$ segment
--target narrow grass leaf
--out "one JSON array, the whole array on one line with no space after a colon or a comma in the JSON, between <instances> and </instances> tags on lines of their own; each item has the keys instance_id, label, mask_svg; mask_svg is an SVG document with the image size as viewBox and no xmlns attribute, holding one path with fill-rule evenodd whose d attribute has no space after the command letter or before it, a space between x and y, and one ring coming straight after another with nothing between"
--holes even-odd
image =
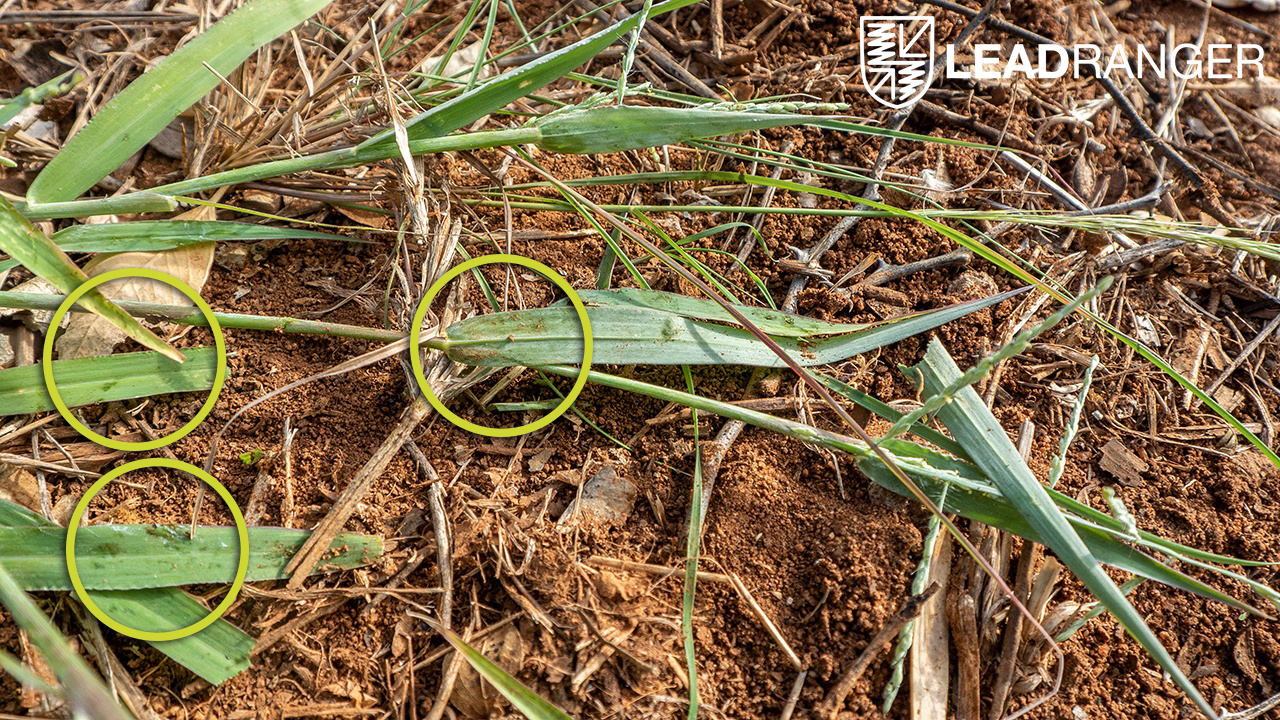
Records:
<instances>
[{"instance_id":1,"label":"narrow grass leaf","mask_svg":"<svg viewBox=\"0 0 1280 720\"><path fill-rule=\"evenodd\" d=\"M130 720L130 715L117 704L103 682L88 666L78 653L74 652L57 628L19 587L4 567L0 564L0 602L9 612L17 626L27 633L31 641L40 652L61 683L61 692L73 712L80 716L102 720Z\"/></svg>"},{"instance_id":2,"label":"narrow grass leaf","mask_svg":"<svg viewBox=\"0 0 1280 720\"><path fill-rule=\"evenodd\" d=\"M612 290L580 290L579 294L584 304L605 307L633 307L665 312L693 319L736 324L736 320L717 303L709 299L657 291L628 288ZM829 322L772 309L735 305L745 316L768 334L779 337L799 337L846 334L867 329L875 325L863 323L853 324ZM567 301L559 301L555 304L562 307Z\"/></svg>"},{"instance_id":3,"label":"narrow grass leaf","mask_svg":"<svg viewBox=\"0 0 1280 720\"><path fill-rule=\"evenodd\" d=\"M591 382L716 414L724 419L734 419L799 440L851 455L860 463L873 457L868 447L856 439L730 403L593 370L587 374ZM940 495L938 480L952 485L947 498L953 499L952 494L963 491L1000 499L999 490L973 465L928 450L921 446L901 440L891 440L886 445L898 464L920 483L922 479ZM1100 534L1082 533L1085 544L1114 540L1123 530L1114 518L1050 489L1050 498L1071 513L1067 519L1078 527L1105 531ZM1146 572L1169 578L1175 586L1221 601L1221 593L1175 571L1179 579L1138 559L1132 562L1142 562ZM976 518L998 526L1029 527L1024 523L1014 526L1020 516L1010 507L1007 513L993 513L985 503L978 502L973 512ZM1139 530L1140 539L1149 546L1174 547L1199 555L1203 553ZM542 368L545 372L571 378L576 377L579 371L576 367L556 365ZM1215 556L1214 562L1229 564L1254 564L1227 557ZM1114 556L1122 563L1128 563L1136 556L1118 551ZM868 463L869 472L888 472L880 462ZM1258 612L1246 604L1237 601L1230 603L1253 612ZM1210 569L1228 578L1236 576L1211 566ZM885 487L906 493L901 483ZM1258 591L1267 598L1276 594L1267 588ZM1132 567L1132 572L1140 572L1137 565L1121 567Z\"/></svg>"},{"instance_id":4,"label":"narrow grass leaf","mask_svg":"<svg viewBox=\"0 0 1280 720\"><path fill-rule=\"evenodd\" d=\"M211 390L216 369L216 350L212 346L187 349L188 362L181 364L175 363L157 353L143 352L54 361L53 370L58 389L65 404L70 407L173 393L204 391ZM31 365L0 370L0 416L16 415L55 410L54 405L46 390L40 365Z\"/></svg>"},{"instance_id":5,"label":"narrow grass leaf","mask_svg":"<svg viewBox=\"0 0 1280 720\"><path fill-rule=\"evenodd\" d=\"M108 102L81 131L71 138L32 182L26 197L33 204L73 200L115 169L163 130L173 119L213 89L261 46L270 42L328 5L331 0L250 0L205 30L200 36L168 55Z\"/></svg>"},{"instance_id":6,"label":"narrow grass leaf","mask_svg":"<svg viewBox=\"0 0 1280 720\"><path fill-rule=\"evenodd\" d=\"M974 461L1039 536L1044 544L1053 551L1176 683L1207 718L1216 718L1217 714L1174 660L1134 607L1099 565L1099 559L1088 547L1021 458L1005 431L971 387L966 387L940 409L938 416ZM922 376L927 395L939 394L963 375L937 339L930 342L923 361L916 368Z\"/></svg>"},{"instance_id":7,"label":"narrow grass leaf","mask_svg":"<svg viewBox=\"0 0 1280 720\"><path fill-rule=\"evenodd\" d=\"M747 330L697 321L672 312L632 306L588 307L594 339L593 361L602 364L638 364L741 365L767 367L787 367L777 354ZM449 326L442 346L451 359L475 366L534 366L578 362L582 355L582 332L576 313L568 308L552 307L476 316ZM909 316L858 331L817 340L789 337L777 338L778 343L799 365L810 366L838 362L930 329L1007 299L1008 293ZM781 313L760 310L780 320Z\"/></svg>"},{"instance_id":8,"label":"narrow grass leaf","mask_svg":"<svg viewBox=\"0 0 1280 720\"><path fill-rule=\"evenodd\" d=\"M569 716L534 692L499 666L466 643L460 636L445 628L432 623L432 625L478 673L482 677L495 687L520 713L531 720L569 720Z\"/></svg>"},{"instance_id":9,"label":"narrow grass leaf","mask_svg":"<svg viewBox=\"0 0 1280 720\"><path fill-rule=\"evenodd\" d=\"M78 529L76 547L78 573L87 590L125 590L209 583L230 583L234 578L240 553L236 527L198 527L195 538L190 537L190 525L128 524L123 525L94 525ZM25 591L68 591L72 589L65 558L66 531L59 527L0 527L0 561ZM249 533L249 557L248 582L283 579L285 566L310 535L309 531L269 527L250 527ZM330 557L316 569L325 573L366 565L383 552L380 537L341 532L330 546Z\"/></svg>"},{"instance_id":10,"label":"narrow grass leaf","mask_svg":"<svg viewBox=\"0 0 1280 720\"><path fill-rule=\"evenodd\" d=\"M178 640L151 643L157 649L208 682L217 685L248 668L255 640L223 619L219 619L200 632ZM208 615L208 608L185 592L175 588L103 592L90 591L90 596L108 616L135 627L152 627L151 623L169 622L175 627L185 627ZM30 526L46 528L59 528L54 523L17 504L0 500L0 526Z\"/></svg>"},{"instance_id":11,"label":"narrow grass leaf","mask_svg":"<svg viewBox=\"0 0 1280 720\"><path fill-rule=\"evenodd\" d=\"M756 112L743 109L729 110L635 106L597 105L593 107L571 106L544 116L533 123L542 131L537 146L547 152L570 154L595 154L664 146L690 140L778 127L807 124L815 118L801 114Z\"/></svg>"},{"instance_id":12,"label":"narrow grass leaf","mask_svg":"<svg viewBox=\"0 0 1280 720\"><path fill-rule=\"evenodd\" d=\"M338 235L307 230L237 222L164 220L90 225L77 225L55 232L51 240L65 252L156 252L204 242L218 241L320 239L350 242L362 242Z\"/></svg>"},{"instance_id":13,"label":"narrow grass leaf","mask_svg":"<svg viewBox=\"0 0 1280 720\"><path fill-rule=\"evenodd\" d=\"M39 231L6 200L0 196L0 250L6 253L59 290L69 294L89 279L52 240ZM105 297L95 288L80 298L79 304L109 321L139 343L180 363L184 356Z\"/></svg>"},{"instance_id":14,"label":"narrow grass leaf","mask_svg":"<svg viewBox=\"0 0 1280 720\"><path fill-rule=\"evenodd\" d=\"M149 642L159 651L211 684L218 685L249 668L256 640L229 622L220 619L197 633L177 640ZM179 588L156 588L150 589L107 591L88 591L91 598L106 615L130 627L156 631L174 630L189 626L209 615L209 607Z\"/></svg>"},{"instance_id":15,"label":"narrow grass leaf","mask_svg":"<svg viewBox=\"0 0 1280 720\"><path fill-rule=\"evenodd\" d=\"M492 79L424 112L404 124L409 141L443 136L538 90L584 64L635 27L645 15L636 14L597 33ZM389 128L367 139L357 147L362 151L377 145L394 145L394 130ZM653 7L650 17L693 4L699 0L669 0Z\"/></svg>"},{"instance_id":16,"label":"narrow grass leaf","mask_svg":"<svg viewBox=\"0 0 1280 720\"><path fill-rule=\"evenodd\" d=\"M882 442L923 490L945 510L1042 544L1043 538L986 477L974 466L902 440L890 439ZM1252 614L1265 617L1262 611L1162 563L1128 545L1092 523L1077 517L1065 516L1098 561L1130 573L1152 579L1172 587L1220 602ZM858 462L860 469L881 486L905 497L912 496L895 476L874 459L865 459Z\"/></svg>"}]
</instances>

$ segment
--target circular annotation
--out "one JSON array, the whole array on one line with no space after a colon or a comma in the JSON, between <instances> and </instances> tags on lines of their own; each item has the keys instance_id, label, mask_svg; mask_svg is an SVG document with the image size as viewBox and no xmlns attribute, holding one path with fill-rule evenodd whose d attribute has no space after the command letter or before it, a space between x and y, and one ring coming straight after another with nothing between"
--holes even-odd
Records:
<instances>
[{"instance_id":1,"label":"circular annotation","mask_svg":"<svg viewBox=\"0 0 1280 720\"><path fill-rule=\"evenodd\" d=\"M581 298L564 277L540 262L521 256L506 254L494 254L473 258L449 270L431 286L416 309L410 332L410 360L414 376L420 389L433 408L452 423L473 433L491 437L513 437L536 431L548 425L570 408L579 396L587 381L593 354L593 337L589 318ZM446 407L433 392L424 375L420 352L422 323L433 300L446 285L462 273L484 265L496 263L510 263L535 271L564 291L575 309L582 328L584 349L579 373L570 391L554 409L537 420L513 428L497 428L480 425L464 419Z\"/></svg>"},{"instance_id":2,"label":"circular annotation","mask_svg":"<svg viewBox=\"0 0 1280 720\"><path fill-rule=\"evenodd\" d=\"M105 447L126 452L140 452L154 450L174 443L186 436L202 423L211 412L223 387L227 372L227 354L223 333L211 307L195 290L179 279L161 271L143 268L125 268L107 272L89 279L66 297L53 316L43 345L42 362L42 373L48 393L60 415L83 436ZM81 297L104 282L131 277L145 278L169 284L179 290L197 306L207 322L214 339L216 351L216 369L210 394L195 416L175 432L163 437L144 441L132 442L110 439L91 430L72 413L61 396L54 378L52 357L54 338L63 318Z\"/></svg>"},{"instance_id":3,"label":"circular annotation","mask_svg":"<svg viewBox=\"0 0 1280 720\"><path fill-rule=\"evenodd\" d=\"M128 637L150 642L178 640L194 634L209 626L229 610L243 586L248 572L249 556L249 542L246 522L240 509L227 489L207 472L191 464L166 458L148 458L127 463L110 471L91 486L78 503L68 524L66 539L66 562L72 586L79 600L103 624ZM90 502L108 483L129 472L152 467L168 468L188 473L207 484L223 499L234 518L239 544L239 560L235 577L226 595L210 614L186 627L169 631L150 631L129 627L108 616L95 602L82 583L76 562L75 543L78 528Z\"/></svg>"}]
</instances>

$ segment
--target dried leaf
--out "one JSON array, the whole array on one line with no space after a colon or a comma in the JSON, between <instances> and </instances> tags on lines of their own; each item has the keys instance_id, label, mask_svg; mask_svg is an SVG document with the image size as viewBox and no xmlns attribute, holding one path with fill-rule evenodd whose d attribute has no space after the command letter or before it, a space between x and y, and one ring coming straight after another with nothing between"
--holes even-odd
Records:
<instances>
[{"instance_id":1,"label":"dried leaf","mask_svg":"<svg viewBox=\"0 0 1280 720\"><path fill-rule=\"evenodd\" d=\"M482 678L470 664L464 664L459 671L450 701L463 715L473 718L487 718L500 715L498 703L500 695L494 687ZM483 638L477 648L480 653L511 674L519 673L525 657L523 639L517 627L508 625Z\"/></svg>"},{"instance_id":2,"label":"dried leaf","mask_svg":"<svg viewBox=\"0 0 1280 720\"><path fill-rule=\"evenodd\" d=\"M147 268L162 271L181 280L199 292L207 280L212 265L215 243L209 242L153 253L125 253L96 256L85 269L91 277L122 268ZM126 335L113 324L96 315L84 313L72 314L66 330L55 344L59 359L69 359L110 354L117 344L126 339ZM100 286L104 295L111 299L189 306L193 303L177 289L165 283L145 278L122 278Z\"/></svg>"}]
</instances>

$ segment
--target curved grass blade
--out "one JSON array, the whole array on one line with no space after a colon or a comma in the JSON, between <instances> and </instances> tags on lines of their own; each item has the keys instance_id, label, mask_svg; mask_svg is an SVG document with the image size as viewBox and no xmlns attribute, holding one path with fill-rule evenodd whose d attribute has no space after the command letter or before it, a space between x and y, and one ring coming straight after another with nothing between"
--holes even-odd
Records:
<instances>
[{"instance_id":1,"label":"curved grass blade","mask_svg":"<svg viewBox=\"0 0 1280 720\"><path fill-rule=\"evenodd\" d=\"M206 681L217 685L248 668L255 640L224 619L219 619L200 632L178 640L151 643L156 648ZM185 627L208 615L208 609L193 597L176 588L102 592L91 591L90 595L105 613L135 627L151 627L162 619L172 623L177 627ZM0 499L0 526L28 526L61 529L53 523L20 505Z\"/></svg>"},{"instance_id":2,"label":"curved grass blade","mask_svg":"<svg viewBox=\"0 0 1280 720\"><path fill-rule=\"evenodd\" d=\"M172 249L202 242L280 239L320 239L350 242L364 242L338 235L314 231L237 222L162 220L92 225L77 225L55 232L51 239L65 252L151 252Z\"/></svg>"},{"instance_id":3,"label":"curved grass blade","mask_svg":"<svg viewBox=\"0 0 1280 720\"><path fill-rule=\"evenodd\" d=\"M534 692L493 662L466 643L461 637L449 630L433 622L428 623L443 636L482 677L496 688L518 711L531 720L569 720L569 716Z\"/></svg>"},{"instance_id":4,"label":"curved grass blade","mask_svg":"<svg viewBox=\"0 0 1280 720\"><path fill-rule=\"evenodd\" d=\"M130 715L119 706L100 678L88 666L78 653L74 652L60 632L36 605L34 601L19 588L4 566L0 564L0 601L10 613L18 627L26 631L32 642L40 652L61 683L61 693L77 716L105 720L130 720Z\"/></svg>"},{"instance_id":5,"label":"curved grass blade","mask_svg":"<svg viewBox=\"0 0 1280 720\"><path fill-rule=\"evenodd\" d=\"M115 169L163 130L175 117L213 89L261 46L270 42L328 5L332 0L250 0L205 30L202 34L160 61L108 102L81 131L72 137L32 182L27 195L32 204L73 200Z\"/></svg>"},{"instance_id":6,"label":"curved grass blade","mask_svg":"<svg viewBox=\"0 0 1280 720\"><path fill-rule=\"evenodd\" d=\"M538 90L584 64L635 27L644 17L652 17L692 4L698 0L668 0L652 7L648 16L638 13L595 34L490 80L418 115L404 124L409 141L443 136ZM361 151L377 145L395 145L394 129L387 129L367 139L358 146Z\"/></svg>"},{"instance_id":7,"label":"curved grass blade","mask_svg":"<svg viewBox=\"0 0 1280 720\"><path fill-rule=\"evenodd\" d=\"M1216 720L1217 714L1174 660L1137 611L1099 565L1099 559L1085 543L1031 472L1001 426L971 387L965 387L939 409L938 416L969 455L1040 537L1043 543L1055 553L1174 681L1205 716ZM935 338L930 343L924 359L915 369L921 374L926 394L937 395L963 375L940 343Z\"/></svg>"},{"instance_id":8,"label":"curved grass blade","mask_svg":"<svg viewBox=\"0 0 1280 720\"><path fill-rule=\"evenodd\" d=\"M153 351L55 361L52 369L61 395L68 407L172 393L206 391L211 389L216 368L216 350L210 346L187 349L188 362L178 364ZM55 410L54 405L46 390L40 365L31 365L0 370L0 416L15 415Z\"/></svg>"},{"instance_id":9,"label":"curved grass blade","mask_svg":"<svg viewBox=\"0 0 1280 720\"><path fill-rule=\"evenodd\" d=\"M36 228L5 199L0 196L0 249L38 276L49 282L60 291L69 294L88 280L88 276L74 264L56 244ZM179 363L183 362L183 355L134 319L105 297L95 288L80 299L78 304L105 318L139 343Z\"/></svg>"},{"instance_id":10,"label":"curved grass blade","mask_svg":"<svg viewBox=\"0 0 1280 720\"><path fill-rule=\"evenodd\" d=\"M777 353L747 330L696 321L674 313L634 306L588 307L594 339L593 359L599 364L728 364L767 367L787 367ZM446 339L441 345L451 359L475 366L533 366L578 362L582 355L582 329L573 309L552 307L477 316L454 324L445 331ZM913 315L857 331L817 340L789 337L777 338L776 343L803 367L833 363L909 337L997 303L1019 290ZM781 314L774 311L756 310L778 320Z\"/></svg>"},{"instance_id":11,"label":"curved grass blade","mask_svg":"<svg viewBox=\"0 0 1280 720\"><path fill-rule=\"evenodd\" d=\"M92 525L77 531L77 567L85 588L97 590L126 590L210 583L230 583L234 578L239 555L237 532L235 527L199 527L194 539L188 525L141 524L137 525ZM70 591L72 587L65 561L66 530L59 527L0 527L0 561L25 591ZM267 527L250 527L249 532L249 567L246 581L255 582L285 578L284 567L310 535L309 531ZM341 532L332 543L329 558L316 570L326 572L364 566L383 552L380 537Z\"/></svg>"},{"instance_id":12,"label":"curved grass blade","mask_svg":"<svg viewBox=\"0 0 1280 720\"><path fill-rule=\"evenodd\" d=\"M966 516L1018 534L1029 527L983 474L972 465L903 440L890 440L883 446L900 466L933 498L941 497L940 482L951 485L947 495L949 506ZM617 389L640 394L737 420L799 440L851 455L863 466L880 469L867 474L888 489L913 497L899 481L889 483L881 482L882 475L893 476L862 442L856 439L737 405L626 378L591 370L588 376L591 382ZM1097 553L1116 562L1118 567L1233 606L1265 617L1264 613L1174 569L1157 562L1140 553L1132 552L1106 530L1119 531L1106 523L1116 523L1113 518L1058 493L1050 493L1061 505L1081 506L1087 513L1083 517L1067 514L1068 520L1081 530L1083 541L1091 547L1108 545ZM566 366L547 366L543 371L571 378L578 376L578 368ZM1107 522L1095 522L1094 515L1101 515ZM1216 568L1208 568L1229 577L1233 576ZM1144 539L1157 536L1140 532ZM965 502L967 497L976 498L970 503ZM1267 588L1259 593L1268 597ZM1177 544L1158 538L1163 543ZM1227 562L1239 562L1227 557Z\"/></svg>"}]
</instances>

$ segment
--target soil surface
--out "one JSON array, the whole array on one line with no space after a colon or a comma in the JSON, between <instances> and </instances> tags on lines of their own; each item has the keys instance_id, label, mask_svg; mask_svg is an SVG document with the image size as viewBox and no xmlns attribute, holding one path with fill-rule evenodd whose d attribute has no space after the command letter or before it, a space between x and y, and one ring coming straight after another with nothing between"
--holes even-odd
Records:
<instances>
[{"instance_id":1,"label":"soil surface","mask_svg":"<svg viewBox=\"0 0 1280 720\"><path fill-rule=\"evenodd\" d=\"M441 613L442 582L428 486L441 482L451 538L452 627L573 718L684 717L688 682L681 630L682 581L695 454L694 423L657 400L589 384L572 412L538 433L512 440L479 438L431 414L400 449L343 528L381 536L388 551L367 569L314 576L298 589L267 582L248 587L226 618L261 640L251 669L215 688L144 644L103 631L158 716L171 718L428 717L450 660L441 636L424 621ZM726 452L708 502L693 622L703 717L808 716L908 598L929 517L920 507L869 482L849 459L749 426ZM1198 548L1260 562L1280 558L1280 474L1203 404L1100 328L1075 318L1045 335L977 388L1012 437L1031 422L1030 468L1046 480L1090 354L1101 359L1058 490L1104 510L1103 487L1113 487L1141 528ZM180 460L203 465L221 428L213 472L260 524L308 529L324 518L357 471L381 447L416 392L403 354L287 391L233 418L249 402L376 348L373 342L232 329L227 387L206 424L169 450ZM269 212L337 224L350 243L306 240L221 247L202 296L217 310L403 329L412 313L389 267L424 268L426 244L397 245L395 230L408 211L390 163L349 182L372 209L326 206L296 188ZM715 62L697 42L710 26L705 4L661 21L689 49L679 60L740 97L791 95L850 105L852 115L882 117L858 77L858 17L916 10L872 0L723 1L725 52L750 55L742 64ZM1275 315L1273 270L1259 260L1187 245L1123 270L1097 312L1208 386ZM1048 119L1106 94L1095 81L978 84L942 79L926 98L960 117L1033 145L1051 175L1105 204L1137 198L1154 187L1158 163L1108 103L1085 124ZM1148 581L1130 595L1141 614L1214 706L1238 712L1280 691L1280 624ZM539 179L495 150L428 161L428 185L465 228L459 240L472 256L501 250L533 257L557 270L576 288L593 287L606 244L578 215L468 205L496 172L512 185ZM1031 718L1191 717L1195 710L1138 645L1105 613L1065 641L1062 686ZM1038 0L997 9L1004 20L1058 40L1195 38L1264 45L1269 73L1280 77L1280 44L1229 19L1280 34L1280 16L1248 10L1207 11L1192 2L1122 1L1109 6ZM1175 139L1237 218L1277 212L1267 184L1280 166L1280 135L1245 120L1266 98L1195 91L1183 103ZM841 322L869 322L1013 289L1018 281L975 258L875 286L808 284L796 312ZM924 172L946 177L955 189L936 196L946 207L1060 208L1038 188L982 150L899 141L885 177L919 183ZM974 596L976 637L951 644L953 699L972 689L988 713L1010 608L955 546L945 605ZM129 48L143 30L25 23L0 26L0 92L12 96L41 72L33 58L93 47L95 59ZM873 257L896 266L955 250L950 239L909 220L867 218L840 239L820 264L838 278ZM189 522L198 491L192 479L140 473L98 495L90 515L97 522ZM724 249L750 248L745 263L779 304L795 276L791 248L811 248L838 222L834 217L765 215L758 227L768 254L738 231ZM998 236L1002 247L1076 291L1097 280L1101 236L1017 227ZM964 368L1052 309L1028 293L935 331ZM1269 443L1280 396L1272 380L1278 347L1265 339L1214 396ZM928 338L921 335L827 370L854 387L908 409L918 398L898 366L920 361ZM879 137L806 128L768 131L750 140L818 162L868 168L882 145ZM705 166L707 154L674 147L667 158L640 152L596 157L536 157L561 180ZM204 399L195 395L85 409L85 420L115 436L140 432L130 413L163 434L183 424ZM671 183L582 189L596 203L687 204L705 199L743 205L742 188ZM617 522L584 522L569 511L585 482L607 466L634 486L634 503ZM386 68L400 74L434 53L466 8L437 3L410 18L407 35L426 34ZM841 717L877 717L892 667L889 645L879 647L839 708ZM1045 696L1055 669L1052 652L1028 642L1016 662L1010 711ZM38 440L43 458L58 456L57 440L88 469L104 471L131 457L92 446L56 420ZM499 301L514 307L546 306L560 294L528 273L484 270ZM448 713L477 718L514 712L471 672L458 672ZM766 395L798 399L778 414L839 432L840 424L790 375L776 374ZM706 397L739 401L752 385L751 369L693 368L693 388ZM916 111L903 129L976 142L999 140L947 116ZM170 180L185 166L150 150L115 179L143 187ZM541 413L479 410L490 379L451 404L473 422L511 427ZM1012 578L1022 544L965 521L962 526ZM741 218L729 214L654 213L655 222L675 238ZM495 393L497 403L557 399L533 372ZM599 369L675 389L686 387L680 368L637 366ZM1044 604L1061 616L1091 597L1064 571ZM0 188L19 195L49 156L25 149ZM54 512L79 498L90 482L50 472L46 477ZM1201 221L1197 198L1182 181L1156 212ZM355 32L366 15L355 3L338 2L321 16L328 26ZM82 631L64 596L42 592L37 598L72 638ZM37 712L12 678L0 675L0 714ZM656 289L697 294L650 259L639 266ZM45 111L65 132L88 99L75 93ZM1266 609L1245 585L1187 566L1185 572ZM778 192L775 207L849 207L837 200ZM154 58L191 28L152 29L146 55ZM860 195L862 184L785 172L781 177ZM0 650L28 656L14 625L0 612ZM1145 116L1159 118L1167 88L1136 89ZM728 257L708 253L699 259L757 293ZM515 3L530 28L548 19L557 3ZM964 20L926 5L938 17L938 43L956 38ZM240 187L219 201L248 208L274 192ZM297 60L281 50L279 86L298 93ZM493 47L507 48L521 35L504 8ZM976 656L980 687L965 689L955 667ZM688 90L644 55L642 70L676 91ZM918 209L918 196L886 186L884 202ZM17 1L5 10L75 9L75 3ZM1260 566L1243 570L1252 580L1279 587L1280 571ZM229 524L220 502L205 501L200 522ZM569 102L585 94L565 80L543 92ZM697 437L712 439L725 421L701 414ZM487 300L470 281L461 302L480 313ZM889 715L908 717L908 682ZM30 433L0 451L30 455ZM724 171L751 171L749 163L714 157ZM980 29L975 41L1001 44L1009 36ZM296 431L284 469L284 423ZM762 618L772 623L795 655L791 660ZM635 285L620 266L613 286ZM617 76L612 60L588 69ZM256 451L264 458L248 466L238 456ZM752 604L724 576L739 578ZM485 129L513 122L493 115ZM179 344L204 344L198 331Z\"/></svg>"}]
</instances>

